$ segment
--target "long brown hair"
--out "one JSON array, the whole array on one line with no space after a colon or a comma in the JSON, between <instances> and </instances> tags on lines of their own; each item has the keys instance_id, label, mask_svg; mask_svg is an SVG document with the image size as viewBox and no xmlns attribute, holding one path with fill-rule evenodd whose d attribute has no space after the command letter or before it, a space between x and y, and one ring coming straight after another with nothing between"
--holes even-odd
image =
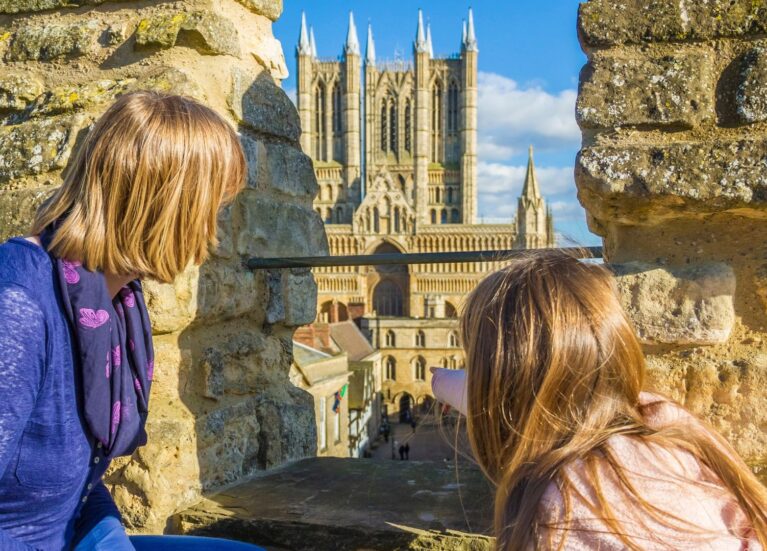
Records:
<instances>
[{"instance_id":1,"label":"long brown hair","mask_svg":"<svg viewBox=\"0 0 767 551\"><path fill-rule=\"evenodd\" d=\"M722 437L700 425L701 430L654 430L645 423L639 399L645 380L645 358L634 331L621 306L612 275L603 265L578 260L571 254L552 250L532 253L487 276L465 300L461 318L462 341L465 350L468 387L468 437L477 462L497 488L495 504L495 527L498 550L522 550L534 547L545 527L539 524L539 503L550 482L562 482L562 469L578 458L588 462L597 454L606 460L623 486L647 512L656 518L663 513L642 499L605 446L612 435L625 435L689 451L720 478L725 487L733 494L750 521L760 543L767 549L767 491ZM639 549L610 513L610 507L596 480L597 514L629 549ZM565 497L565 537L571 509Z\"/></svg>"},{"instance_id":2,"label":"long brown hair","mask_svg":"<svg viewBox=\"0 0 767 551\"><path fill-rule=\"evenodd\" d=\"M152 91L137 91L120 96L99 119L86 137L62 185L38 210L30 232L38 234L53 221L61 221L50 247L58 257L81 261L86 268L120 274L135 274L169 283L193 261L200 265L216 243L217 217L221 205L231 200L242 189L247 168L244 152L234 128L219 114L191 98Z\"/></svg>"}]
</instances>

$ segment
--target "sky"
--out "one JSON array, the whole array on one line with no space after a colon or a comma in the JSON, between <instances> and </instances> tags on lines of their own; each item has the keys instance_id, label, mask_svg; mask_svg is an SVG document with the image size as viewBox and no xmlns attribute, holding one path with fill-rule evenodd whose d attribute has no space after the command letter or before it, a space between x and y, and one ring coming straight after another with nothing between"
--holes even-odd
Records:
<instances>
[{"instance_id":1,"label":"sky","mask_svg":"<svg viewBox=\"0 0 767 551\"><path fill-rule=\"evenodd\" d=\"M517 0L473 0L472 4L479 48L478 115L478 218L487 222L509 221L515 214L526 171L528 145L533 145L538 180L542 193L554 212L555 224L561 243L572 242L582 245L599 245L599 238L588 231L583 210L577 200L572 168L582 139L574 116L579 72L587 61L578 44L576 28L578 0L549 0L545 2L524 2ZM274 26L274 34L281 41L291 74L282 84L293 98L295 91L295 46L299 35L301 12L305 10L308 22L314 28L319 57L335 57L341 54L347 31L349 10L353 11L361 44L364 50L367 25L372 23L377 59L411 58L419 7L431 25L435 55L459 53L462 20L466 18L469 4L466 0L286 0L283 14Z\"/></svg>"}]
</instances>

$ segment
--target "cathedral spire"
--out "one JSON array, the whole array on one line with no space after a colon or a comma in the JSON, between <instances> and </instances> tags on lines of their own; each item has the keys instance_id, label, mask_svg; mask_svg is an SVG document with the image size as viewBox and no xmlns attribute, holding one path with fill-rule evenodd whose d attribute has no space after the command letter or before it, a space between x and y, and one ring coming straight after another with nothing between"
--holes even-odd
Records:
<instances>
[{"instance_id":1,"label":"cathedral spire","mask_svg":"<svg viewBox=\"0 0 767 551\"><path fill-rule=\"evenodd\" d=\"M373 37L372 25L369 22L367 32L366 57L366 63L369 65L374 66L376 57L374 40Z\"/></svg>"},{"instance_id":2,"label":"cathedral spire","mask_svg":"<svg viewBox=\"0 0 767 551\"><path fill-rule=\"evenodd\" d=\"M349 24L346 42L344 49L344 53L347 55L360 55L360 47L355 24L352 12L350 10L349 15Z\"/></svg>"},{"instance_id":3,"label":"cathedral spire","mask_svg":"<svg viewBox=\"0 0 767 551\"><path fill-rule=\"evenodd\" d=\"M466 50L469 51L478 51L477 41L476 36L474 24L473 11L470 7L469 9L468 16L468 20L467 33L465 42Z\"/></svg>"},{"instance_id":4,"label":"cathedral spire","mask_svg":"<svg viewBox=\"0 0 767 551\"><path fill-rule=\"evenodd\" d=\"M418 9L418 22L416 38L414 46L417 53L423 53L428 51L428 47L424 30L423 17L422 10Z\"/></svg>"},{"instance_id":5,"label":"cathedral spire","mask_svg":"<svg viewBox=\"0 0 767 551\"><path fill-rule=\"evenodd\" d=\"M540 191L538 185L535 170L533 155L533 146L530 144L529 151L529 157L525 181L522 193L522 197L531 201L535 202L541 199Z\"/></svg>"},{"instance_id":6,"label":"cathedral spire","mask_svg":"<svg viewBox=\"0 0 767 551\"><path fill-rule=\"evenodd\" d=\"M314 58L316 58L318 54L317 53L317 48L314 34L313 27L310 27L309 37L311 54Z\"/></svg>"},{"instance_id":7,"label":"cathedral spire","mask_svg":"<svg viewBox=\"0 0 767 551\"><path fill-rule=\"evenodd\" d=\"M434 54L433 50L431 30L430 23L427 23L426 41L427 45L427 50L429 54L430 58L434 58Z\"/></svg>"},{"instance_id":8,"label":"cathedral spire","mask_svg":"<svg viewBox=\"0 0 767 551\"><path fill-rule=\"evenodd\" d=\"M297 47L297 53L300 55L311 55L311 47L308 33L307 28L306 17L305 12L302 12L300 33L298 46Z\"/></svg>"}]
</instances>

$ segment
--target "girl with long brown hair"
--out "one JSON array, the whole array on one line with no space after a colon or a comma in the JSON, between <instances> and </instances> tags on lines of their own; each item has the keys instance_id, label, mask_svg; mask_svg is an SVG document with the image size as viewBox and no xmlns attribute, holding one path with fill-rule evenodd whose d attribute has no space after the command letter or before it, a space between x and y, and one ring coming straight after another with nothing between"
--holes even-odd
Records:
<instances>
[{"instance_id":1,"label":"girl with long brown hair","mask_svg":"<svg viewBox=\"0 0 767 551\"><path fill-rule=\"evenodd\" d=\"M450 404L466 415L469 439L475 459L497 489L495 501L495 529L498 550L560 549L659 550L678 549L753 550L767 548L767 490L721 436L678 404L658 395L644 392L645 360L638 339L620 304L612 274L605 266L579 260L571 255L553 250L533 253L486 277L466 299L461 318L461 337L466 356L466 372L434 369L433 388L437 399Z\"/></svg>"}]
</instances>

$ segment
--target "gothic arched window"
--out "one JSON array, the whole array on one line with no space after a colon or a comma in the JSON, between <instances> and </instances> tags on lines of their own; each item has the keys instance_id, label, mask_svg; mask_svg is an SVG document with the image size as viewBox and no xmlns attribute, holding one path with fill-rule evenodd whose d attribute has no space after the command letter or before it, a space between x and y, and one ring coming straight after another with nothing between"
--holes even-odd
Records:
<instances>
[{"instance_id":1,"label":"gothic arched window","mask_svg":"<svg viewBox=\"0 0 767 551\"><path fill-rule=\"evenodd\" d=\"M396 360L390 356L385 359L385 379L393 381L396 380Z\"/></svg>"},{"instance_id":2,"label":"gothic arched window","mask_svg":"<svg viewBox=\"0 0 767 551\"><path fill-rule=\"evenodd\" d=\"M447 203L452 204L453 202L453 188L451 187L450 186L447 190Z\"/></svg>"},{"instance_id":3,"label":"gothic arched window","mask_svg":"<svg viewBox=\"0 0 767 551\"><path fill-rule=\"evenodd\" d=\"M315 158L318 160L326 160L325 155L325 148L324 146L326 133L325 118L325 108L326 92L324 83L320 82L315 90Z\"/></svg>"},{"instance_id":4,"label":"gothic arched window","mask_svg":"<svg viewBox=\"0 0 767 551\"><path fill-rule=\"evenodd\" d=\"M420 330L416 333L415 338L415 346L418 347L425 347L425 333L421 330Z\"/></svg>"},{"instance_id":5,"label":"gothic arched window","mask_svg":"<svg viewBox=\"0 0 767 551\"><path fill-rule=\"evenodd\" d=\"M451 214L451 223L459 223L460 221L460 214L458 209L452 209Z\"/></svg>"},{"instance_id":6,"label":"gothic arched window","mask_svg":"<svg viewBox=\"0 0 767 551\"><path fill-rule=\"evenodd\" d=\"M441 212L441 216L440 223L443 224L447 224L448 217L447 216L447 212L444 208Z\"/></svg>"},{"instance_id":7,"label":"gothic arched window","mask_svg":"<svg viewBox=\"0 0 767 551\"><path fill-rule=\"evenodd\" d=\"M405 129L405 150L408 152L412 152L412 112L411 103L410 99L407 99L405 105L404 121Z\"/></svg>"},{"instance_id":8,"label":"gothic arched window","mask_svg":"<svg viewBox=\"0 0 767 551\"><path fill-rule=\"evenodd\" d=\"M398 126L397 123L397 110L396 101L391 98L389 108L389 119L390 133L389 148L391 151L396 153L398 144L397 135Z\"/></svg>"},{"instance_id":9,"label":"gothic arched window","mask_svg":"<svg viewBox=\"0 0 767 551\"><path fill-rule=\"evenodd\" d=\"M392 348L396 346L396 336L393 330L388 330L385 336L385 346L389 348Z\"/></svg>"},{"instance_id":10,"label":"gothic arched window","mask_svg":"<svg viewBox=\"0 0 767 551\"><path fill-rule=\"evenodd\" d=\"M343 220L343 211L342 207L337 207L336 210L336 222L337 224L341 224Z\"/></svg>"},{"instance_id":11,"label":"gothic arched window","mask_svg":"<svg viewBox=\"0 0 767 551\"><path fill-rule=\"evenodd\" d=\"M373 232L376 233L380 233L380 216L379 211L377 207L374 207L373 212Z\"/></svg>"},{"instance_id":12,"label":"gothic arched window","mask_svg":"<svg viewBox=\"0 0 767 551\"><path fill-rule=\"evenodd\" d=\"M457 334L453 331L451 331L448 336L448 347L457 347L458 345L458 339Z\"/></svg>"},{"instance_id":13,"label":"gothic arched window","mask_svg":"<svg viewBox=\"0 0 767 551\"><path fill-rule=\"evenodd\" d=\"M413 360L414 379L420 381L425 380L426 368L426 362L424 358L419 356Z\"/></svg>"},{"instance_id":14,"label":"gothic arched window","mask_svg":"<svg viewBox=\"0 0 767 551\"><path fill-rule=\"evenodd\" d=\"M436 212L433 208L431 211L431 224L436 224L437 222Z\"/></svg>"},{"instance_id":15,"label":"gothic arched window","mask_svg":"<svg viewBox=\"0 0 767 551\"><path fill-rule=\"evenodd\" d=\"M333 114L333 131L334 135L340 135L342 131L342 106L340 85L336 83L333 88L332 94Z\"/></svg>"},{"instance_id":16,"label":"gothic arched window","mask_svg":"<svg viewBox=\"0 0 767 551\"><path fill-rule=\"evenodd\" d=\"M401 317L403 314L403 301L402 292L398 285L393 282L388 280L383 280L376 287L373 294L373 307L377 316L390 316Z\"/></svg>"},{"instance_id":17,"label":"gothic arched window","mask_svg":"<svg viewBox=\"0 0 767 551\"><path fill-rule=\"evenodd\" d=\"M442 90L440 84L436 83L432 91L432 113L431 128L431 162L441 162L442 158L441 150L443 125L442 121L443 117L442 110Z\"/></svg>"},{"instance_id":18,"label":"gothic arched window","mask_svg":"<svg viewBox=\"0 0 767 551\"><path fill-rule=\"evenodd\" d=\"M388 116L388 112L386 102L385 100L382 105L381 112L381 117L380 142L381 150L385 152L388 148L387 144L388 136L388 126L387 122Z\"/></svg>"},{"instance_id":19,"label":"gothic arched window","mask_svg":"<svg viewBox=\"0 0 767 551\"><path fill-rule=\"evenodd\" d=\"M451 82L448 91L448 133L454 134L458 132L458 87L455 82Z\"/></svg>"}]
</instances>

